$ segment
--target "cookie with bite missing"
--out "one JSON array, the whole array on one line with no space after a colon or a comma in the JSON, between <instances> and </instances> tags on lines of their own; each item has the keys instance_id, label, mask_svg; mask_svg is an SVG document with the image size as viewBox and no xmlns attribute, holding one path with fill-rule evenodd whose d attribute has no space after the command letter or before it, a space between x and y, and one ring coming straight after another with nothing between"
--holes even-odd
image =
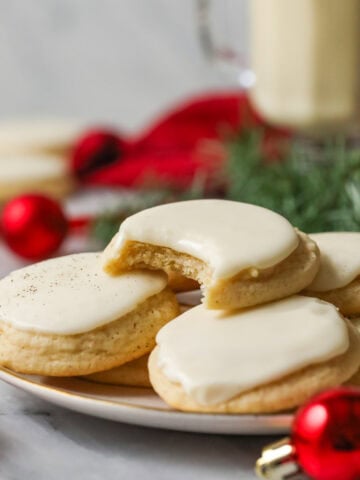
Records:
<instances>
[{"instance_id":1,"label":"cookie with bite missing","mask_svg":"<svg viewBox=\"0 0 360 480\"><path fill-rule=\"evenodd\" d=\"M119 366L145 355L154 347L156 332L179 313L179 307L173 292L168 289L166 275L160 272L136 271L113 278L102 272L99 253L84 253L48 260L16 271L0 281L0 364L18 372L54 376L72 376L85 375Z\"/></svg>"},{"instance_id":2,"label":"cookie with bite missing","mask_svg":"<svg viewBox=\"0 0 360 480\"><path fill-rule=\"evenodd\" d=\"M118 233L104 251L103 260L105 270L113 275L136 268L160 269L180 274L199 283L203 291L205 305L212 309L232 309L246 307L267 302L293 294L305 288L313 279L319 267L319 254L316 244L306 235L294 229L286 219L274 212L254 205L223 200L194 200L163 205L139 212L125 220L121 225Z\"/></svg>"},{"instance_id":3,"label":"cookie with bite missing","mask_svg":"<svg viewBox=\"0 0 360 480\"><path fill-rule=\"evenodd\" d=\"M317 244L320 250L320 268L316 276L312 282L305 290L305 294L320 298L337 306L343 315L347 316L360 315L360 232L323 232L325 233L312 234L311 237Z\"/></svg>"},{"instance_id":4,"label":"cookie with bite missing","mask_svg":"<svg viewBox=\"0 0 360 480\"><path fill-rule=\"evenodd\" d=\"M360 337L353 325L342 317L334 306L318 299L301 296L294 296L279 301L236 312L208 310L203 306L196 307L179 316L161 329L157 335L157 346L150 355L149 364L150 380L155 390L166 403L178 410L205 413L267 413L283 411L297 407L321 390L345 383L358 370L360 363Z\"/></svg>"}]
</instances>

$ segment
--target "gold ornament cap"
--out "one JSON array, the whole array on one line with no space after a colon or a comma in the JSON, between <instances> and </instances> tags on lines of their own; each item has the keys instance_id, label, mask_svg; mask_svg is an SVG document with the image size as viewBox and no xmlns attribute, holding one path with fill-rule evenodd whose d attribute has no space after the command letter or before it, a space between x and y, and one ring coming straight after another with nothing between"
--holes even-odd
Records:
<instances>
[{"instance_id":1,"label":"gold ornament cap","mask_svg":"<svg viewBox=\"0 0 360 480\"><path fill-rule=\"evenodd\" d=\"M295 450L288 437L278 442L269 445L264 448L262 452L262 456L257 460L255 470L258 476L261 478L269 480L306 480L308 477L304 475L296 461Z\"/></svg>"}]
</instances>

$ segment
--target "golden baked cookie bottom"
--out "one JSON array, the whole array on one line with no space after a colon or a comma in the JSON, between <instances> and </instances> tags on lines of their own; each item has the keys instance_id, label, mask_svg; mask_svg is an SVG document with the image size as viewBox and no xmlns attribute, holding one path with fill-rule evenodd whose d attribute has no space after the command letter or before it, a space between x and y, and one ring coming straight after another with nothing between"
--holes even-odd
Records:
<instances>
[{"instance_id":1,"label":"golden baked cookie bottom","mask_svg":"<svg viewBox=\"0 0 360 480\"><path fill-rule=\"evenodd\" d=\"M360 386L360 366L359 369L346 383L348 385L356 386ZM358 317L351 319L351 321L352 325L356 328L360 336L360 317ZM360 358L360 346L359 348L358 354Z\"/></svg>"},{"instance_id":2,"label":"golden baked cookie bottom","mask_svg":"<svg viewBox=\"0 0 360 480\"><path fill-rule=\"evenodd\" d=\"M201 405L185 392L180 384L171 382L163 373L158 366L158 353L159 347L156 347L150 355L149 362L149 368L150 380L154 389L165 402L176 409L187 412L210 413L248 414L265 413L273 413L292 409L304 403L312 396L325 389L341 385L355 373L360 364L359 352L360 344L360 337L354 328L349 324L349 333L350 345L347 352L329 361L309 366L278 380L244 392L229 400L215 405Z\"/></svg>"},{"instance_id":3,"label":"golden baked cookie bottom","mask_svg":"<svg viewBox=\"0 0 360 480\"><path fill-rule=\"evenodd\" d=\"M139 387L151 387L148 370L148 355L144 355L144 356L126 363L118 367L112 369L91 374L82 377L93 382L116 385Z\"/></svg>"},{"instance_id":4,"label":"golden baked cookie bottom","mask_svg":"<svg viewBox=\"0 0 360 480\"><path fill-rule=\"evenodd\" d=\"M360 314L360 277L356 277L352 282L345 286L341 288L336 289L323 292L315 292L310 290L306 290L303 292L305 296L306 295L319 298L330 303L334 304L344 316L348 316Z\"/></svg>"},{"instance_id":5,"label":"golden baked cookie bottom","mask_svg":"<svg viewBox=\"0 0 360 480\"><path fill-rule=\"evenodd\" d=\"M302 290L311 283L319 268L319 252L315 243L304 233L298 231L299 239L298 247L284 260L273 267L261 270L248 269L229 279L214 280L209 266L203 261L187 254L181 253L168 248L129 240L122 249L119 255L109 260L105 249L105 263L104 267L107 272L114 275L122 271L130 270L134 268L145 268L159 270L172 271L200 283L204 294L204 303L207 308L214 309L233 309L246 307L264 303L289 296ZM107 250L112 251L111 243Z\"/></svg>"},{"instance_id":6,"label":"golden baked cookie bottom","mask_svg":"<svg viewBox=\"0 0 360 480\"><path fill-rule=\"evenodd\" d=\"M179 314L179 307L175 296L171 290L166 289L142 302L139 306L127 314L112 322L94 330L74 335L61 335L38 333L17 329L4 322L0 322L0 365L4 366L21 373L54 376L79 376L110 369L131 361L144 355L152 350L155 345L155 336L160 328Z\"/></svg>"},{"instance_id":7,"label":"golden baked cookie bottom","mask_svg":"<svg viewBox=\"0 0 360 480\"><path fill-rule=\"evenodd\" d=\"M346 383L346 385L351 386L360 386L360 370L358 370Z\"/></svg>"}]
</instances>

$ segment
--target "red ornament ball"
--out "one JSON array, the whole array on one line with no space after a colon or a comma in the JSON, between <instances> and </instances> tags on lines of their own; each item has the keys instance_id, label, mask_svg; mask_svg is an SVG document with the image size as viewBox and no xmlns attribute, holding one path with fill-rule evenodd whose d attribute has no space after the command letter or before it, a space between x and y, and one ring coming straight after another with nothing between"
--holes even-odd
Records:
<instances>
[{"instance_id":1,"label":"red ornament ball","mask_svg":"<svg viewBox=\"0 0 360 480\"><path fill-rule=\"evenodd\" d=\"M294 421L292 433L292 441L296 452L298 463L307 475L316 480L360 480L360 389L343 387L328 391L317 396L298 412Z\"/></svg>"},{"instance_id":2,"label":"red ornament ball","mask_svg":"<svg viewBox=\"0 0 360 480\"><path fill-rule=\"evenodd\" d=\"M91 130L86 133L78 140L74 146L72 154L72 168L75 175L80 179L84 179L90 174L102 167L109 165L117 160L122 156L125 147L125 143L114 131L102 129L97 130Z\"/></svg>"},{"instance_id":3,"label":"red ornament ball","mask_svg":"<svg viewBox=\"0 0 360 480\"><path fill-rule=\"evenodd\" d=\"M18 255L26 259L35 261L50 257L59 247L67 234L68 228L68 222L59 204L46 196L34 194L30 194L17 197L6 204L3 210L0 224L2 236L9 247Z\"/></svg>"}]
</instances>

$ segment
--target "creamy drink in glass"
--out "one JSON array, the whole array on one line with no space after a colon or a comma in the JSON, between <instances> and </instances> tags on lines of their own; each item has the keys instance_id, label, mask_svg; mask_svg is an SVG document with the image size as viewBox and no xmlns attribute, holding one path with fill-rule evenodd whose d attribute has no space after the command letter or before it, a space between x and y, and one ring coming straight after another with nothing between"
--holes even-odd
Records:
<instances>
[{"instance_id":1,"label":"creamy drink in glass","mask_svg":"<svg viewBox=\"0 0 360 480\"><path fill-rule=\"evenodd\" d=\"M233 39L223 34L221 46L216 36L214 26L221 20L214 18L210 21L212 15L209 2L203 0L199 2L203 9L202 24L203 34L212 57L219 60L222 52L226 51L229 58L237 60L238 76L243 87L249 88L251 99L256 108L270 123L293 128L301 134L318 134L333 132L349 132L357 124L359 113L360 65L360 0L249 0L246 26L249 30L248 63L244 66L243 57L239 52L239 45L235 45ZM223 15L227 17L227 25L234 23L234 18L231 14L232 5L225 7L229 0L222 0ZM243 77L250 83L242 82Z\"/></svg>"},{"instance_id":2,"label":"creamy drink in glass","mask_svg":"<svg viewBox=\"0 0 360 480\"><path fill-rule=\"evenodd\" d=\"M283 124L305 131L330 130L349 125L355 118L358 108L359 69L360 7L360 0L250 0L251 64L256 76L256 81L251 90L251 97L258 110L272 123Z\"/></svg>"}]
</instances>

